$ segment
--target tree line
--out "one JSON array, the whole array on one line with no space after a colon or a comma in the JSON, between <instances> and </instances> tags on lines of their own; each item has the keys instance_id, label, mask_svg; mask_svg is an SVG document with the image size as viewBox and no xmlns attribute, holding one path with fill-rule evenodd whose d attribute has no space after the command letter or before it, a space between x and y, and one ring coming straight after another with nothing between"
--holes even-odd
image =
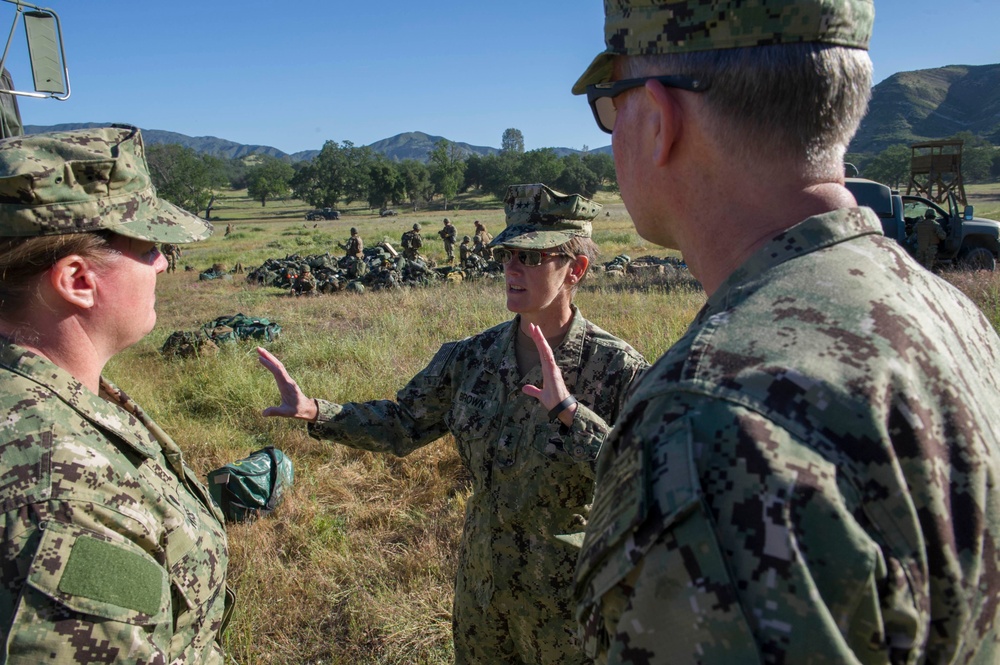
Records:
<instances>
[{"instance_id":1,"label":"tree line","mask_svg":"<svg viewBox=\"0 0 1000 665\"><path fill-rule=\"evenodd\" d=\"M363 202L375 210L406 204L416 207L440 199L446 207L460 193L476 190L501 199L510 184L544 182L561 191L592 196L600 189L618 191L613 158L605 153L584 152L560 157L550 148L525 151L522 133L513 127L503 133L500 152L492 155L465 154L455 143L442 139L436 143L426 163L412 159L393 161L365 146L359 147L350 142L327 141L313 161L293 163L265 154L228 160L201 154L180 145L160 144L147 147L147 157L153 182L160 196L189 211L209 214L213 191L226 186L236 189L246 188L249 196L265 206L268 201L293 196L319 208Z\"/></svg>"}]
</instances>

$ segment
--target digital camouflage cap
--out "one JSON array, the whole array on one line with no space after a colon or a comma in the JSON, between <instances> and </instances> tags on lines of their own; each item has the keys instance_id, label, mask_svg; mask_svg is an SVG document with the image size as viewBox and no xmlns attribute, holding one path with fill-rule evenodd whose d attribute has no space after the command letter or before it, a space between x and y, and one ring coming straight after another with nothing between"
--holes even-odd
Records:
<instances>
[{"instance_id":1,"label":"digital camouflage cap","mask_svg":"<svg viewBox=\"0 0 1000 665\"><path fill-rule=\"evenodd\" d=\"M646 55L676 53L793 43L820 43L867 49L874 19L874 0L737 0L719 1L691 0L668 2L661 0L605 0L605 51L598 55L573 87L573 94L585 94L587 85L611 81L613 60L616 55Z\"/></svg>"},{"instance_id":2,"label":"digital camouflage cap","mask_svg":"<svg viewBox=\"0 0 1000 665\"><path fill-rule=\"evenodd\" d=\"M510 186L504 199L507 226L489 245L528 249L543 249L560 246L574 237L591 238L592 220L603 206L578 194L567 195L558 192L543 184L537 183Z\"/></svg>"},{"instance_id":3,"label":"digital camouflage cap","mask_svg":"<svg viewBox=\"0 0 1000 665\"><path fill-rule=\"evenodd\" d=\"M90 232L107 230L123 236L156 242L185 243L203 239L212 234L212 227L203 220L159 198L151 181L140 131L134 126L116 125L109 127L37 134L0 140L0 237L26 237Z\"/></svg>"}]
</instances>

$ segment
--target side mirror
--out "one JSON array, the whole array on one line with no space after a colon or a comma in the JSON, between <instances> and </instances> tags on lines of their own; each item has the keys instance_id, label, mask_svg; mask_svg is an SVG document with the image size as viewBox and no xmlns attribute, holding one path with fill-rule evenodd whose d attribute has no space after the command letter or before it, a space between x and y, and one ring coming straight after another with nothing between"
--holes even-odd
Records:
<instances>
[{"instance_id":1,"label":"side mirror","mask_svg":"<svg viewBox=\"0 0 1000 665\"><path fill-rule=\"evenodd\" d=\"M0 64L0 72L5 65L17 25L19 17L23 15L27 41L28 53L33 75L34 92L13 90L8 90L9 94L39 98L52 98L62 101L69 98L70 92L68 69L65 63L65 54L58 15L51 9L37 7L21 0L3 0L11 4L15 4L17 8ZM25 6L31 10L25 11Z\"/></svg>"},{"instance_id":2,"label":"side mirror","mask_svg":"<svg viewBox=\"0 0 1000 665\"><path fill-rule=\"evenodd\" d=\"M964 209L964 221L971 221L973 218L973 205L967 205Z\"/></svg>"}]
</instances>

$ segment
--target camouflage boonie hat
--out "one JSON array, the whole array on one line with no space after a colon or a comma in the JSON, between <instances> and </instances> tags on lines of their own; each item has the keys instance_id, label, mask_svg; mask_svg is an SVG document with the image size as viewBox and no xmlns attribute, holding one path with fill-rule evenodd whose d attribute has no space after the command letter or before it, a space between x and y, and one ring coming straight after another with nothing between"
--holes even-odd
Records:
<instances>
[{"instance_id":1,"label":"camouflage boonie hat","mask_svg":"<svg viewBox=\"0 0 1000 665\"><path fill-rule=\"evenodd\" d=\"M212 234L212 227L203 220L157 197L149 175L142 138L138 128L122 125L108 127L37 134L0 140L0 237L26 237L69 234L107 230L123 236L155 242L185 243L203 239Z\"/></svg>"},{"instance_id":2,"label":"camouflage boonie hat","mask_svg":"<svg viewBox=\"0 0 1000 665\"><path fill-rule=\"evenodd\" d=\"M601 205L578 194L566 195L556 191L543 184L510 185L504 199L507 226L490 244L490 246L505 246L524 249L545 249L562 245L573 237L591 238L592 226L591 221L601 209Z\"/></svg>"},{"instance_id":3,"label":"camouflage boonie hat","mask_svg":"<svg viewBox=\"0 0 1000 665\"><path fill-rule=\"evenodd\" d=\"M661 0L605 0L605 51L598 55L573 87L573 94L584 94L588 85L611 81L613 56L663 54L794 43L822 43L864 49L868 49L874 18L874 0L733 0L710 2L691 0L668 2Z\"/></svg>"}]
</instances>

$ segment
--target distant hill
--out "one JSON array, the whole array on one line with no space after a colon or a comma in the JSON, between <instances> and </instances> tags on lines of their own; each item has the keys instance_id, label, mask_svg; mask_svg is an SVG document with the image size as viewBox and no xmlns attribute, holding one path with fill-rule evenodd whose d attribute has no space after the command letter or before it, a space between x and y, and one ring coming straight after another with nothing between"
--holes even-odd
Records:
<instances>
[{"instance_id":1,"label":"distant hill","mask_svg":"<svg viewBox=\"0 0 1000 665\"><path fill-rule=\"evenodd\" d=\"M954 65L940 68L897 73L874 86L869 109L850 148L851 152L880 152L890 145L946 138L965 130L989 140L995 145L1000 145L1000 64L976 66Z\"/></svg>"},{"instance_id":2,"label":"distant hill","mask_svg":"<svg viewBox=\"0 0 1000 665\"><path fill-rule=\"evenodd\" d=\"M407 159L414 159L420 161L426 161L437 142L445 137L428 135L422 132L408 132L375 142L369 145L376 153L380 153L395 161L401 161ZM498 153L498 149L490 147L476 146L465 143L452 141L464 157L473 154L484 156Z\"/></svg>"},{"instance_id":3,"label":"distant hill","mask_svg":"<svg viewBox=\"0 0 1000 665\"><path fill-rule=\"evenodd\" d=\"M246 145L211 136L193 137L174 132L142 128L143 137L148 145L163 144L178 144L192 149L197 152L223 158L240 158L253 154L265 154L295 162L310 160L320 153L319 149L296 152L290 155L270 146ZM372 143L369 147L394 161L409 159L427 162L435 144L444 137L428 135L422 132L407 132ZM68 123L48 126L28 125L24 127L25 133L31 134L52 131L61 131L106 126L112 123ZM484 156L499 153L497 148L473 145L466 143L453 141L463 155L475 154ZM560 157L581 152L568 148L552 148ZM611 153L611 145L594 151Z\"/></svg>"},{"instance_id":4,"label":"distant hill","mask_svg":"<svg viewBox=\"0 0 1000 665\"><path fill-rule=\"evenodd\" d=\"M239 158L254 154L265 154L277 157L289 157L283 152L270 146L252 145L246 145L214 137L190 137L183 134L161 130L142 128L142 134L146 145L163 144L178 144L192 149L198 152L224 158ZM69 123L49 126L26 125L23 130L28 134L52 131L61 131L106 126L113 123Z\"/></svg>"}]
</instances>

